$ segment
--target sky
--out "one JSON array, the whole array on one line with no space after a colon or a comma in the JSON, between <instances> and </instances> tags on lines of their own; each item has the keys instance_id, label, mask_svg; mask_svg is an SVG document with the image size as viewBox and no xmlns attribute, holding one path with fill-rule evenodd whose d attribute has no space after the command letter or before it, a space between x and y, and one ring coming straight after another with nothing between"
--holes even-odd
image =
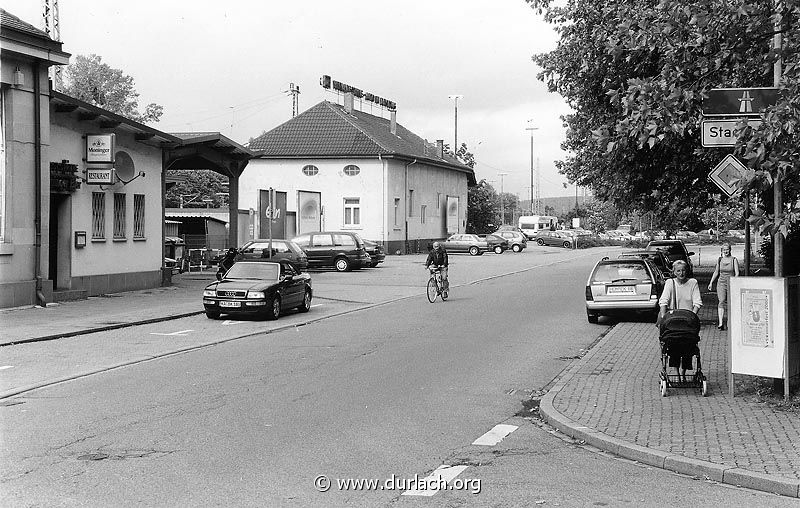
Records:
<instances>
[{"instance_id":1,"label":"sky","mask_svg":"<svg viewBox=\"0 0 800 508\"><path fill-rule=\"evenodd\" d=\"M341 99L319 86L322 74L396 102L398 123L432 142L441 139L453 146L456 102L448 96L458 95L458 143L465 142L477 161L475 177L489 181L499 191L517 193L522 200L529 200L531 176L531 134L541 182L540 197L571 196L575 190L557 170L553 162L567 156L559 147L566 134L561 117L570 111L560 96L547 92L530 57L554 49L558 35L522 0L337 0L280 0L162 0L112 1L62 0L58 1L62 48L73 55L99 54L106 63L134 78L141 112L147 103L159 103L165 110L160 122L150 125L165 132L217 131L242 144L292 118L292 98L287 92L290 82L300 87L299 108L301 112L324 100L341 103ZM39 28L43 28L41 0L0 0L2 8ZM368 102L361 109L370 113Z\"/></svg>"}]
</instances>

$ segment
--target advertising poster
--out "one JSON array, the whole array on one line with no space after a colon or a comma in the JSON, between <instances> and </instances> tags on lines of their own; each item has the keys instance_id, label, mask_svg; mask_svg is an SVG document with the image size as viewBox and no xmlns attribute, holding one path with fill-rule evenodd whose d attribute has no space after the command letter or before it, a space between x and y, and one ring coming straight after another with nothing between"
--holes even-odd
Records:
<instances>
[{"instance_id":1,"label":"advertising poster","mask_svg":"<svg viewBox=\"0 0 800 508\"><path fill-rule=\"evenodd\" d=\"M321 193L317 192L298 191L298 227L297 234L301 234L321 230Z\"/></svg>"},{"instance_id":2,"label":"advertising poster","mask_svg":"<svg viewBox=\"0 0 800 508\"><path fill-rule=\"evenodd\" d=\"M778 378L783 378L786 372L788 320L786 303L787 293L787 279L778 277L730 277L730 337L731 373Z\"/></svg>"},{"instance_id":3,"label":"advertising poster","mask_svg":"<svg viewBox=\"0 0 800 508\"><path fill-rule=\"evenodd\" d=\"M274 191L274 202L271 208L269 198L269 190L259 189L259 238L270 238L270 218L271 220L271 238L284 239L287 231L285 222L287 197L286 192Z\"/></svg>"},{"instance_id":4,"label":"advertising poster","mask_svg":"<svg viewBox=\"0 0 800 508\"><path fill-rule=\"evenodd\" d=\"M459 232L459 198L456 196L447 196L447 221L446 225L447 229L447 234L454 234Z\"/></svg>"},{"instance_id":5,"label":"advertising poster","mask_svg":"<svg viewBox=\"0 0 800 508\"><path fill-rule=\"evenodd\" d=\"M771 333L771 323L772 291L768 289L763 290L743 289L741 295L742 337L742 344L745 346L774 348L774 339Z\"/></svg>"}]
</instances>

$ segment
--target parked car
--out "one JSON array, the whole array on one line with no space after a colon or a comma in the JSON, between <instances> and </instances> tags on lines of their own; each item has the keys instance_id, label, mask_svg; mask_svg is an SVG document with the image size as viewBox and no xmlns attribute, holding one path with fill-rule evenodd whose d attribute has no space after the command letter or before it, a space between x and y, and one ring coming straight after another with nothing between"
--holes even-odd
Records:
<instances>
[{"instance_id":1,"label":"parked car","mask_svg":"<svg viewBox=\"0 0 800 508\"><path fill-rule=\"evenodd\" d=\"M499 227L495 233L496 234L501 231L506 231L517 232L524 235L525 234L522 229L515 225L503 225Z\"/></svg>"},{"instance_id":2,"label":"parked car","mask_svg":"<svg viewBox=\"0 0 800 508\"><path fill-rule=\"evenodd\" d=\"M636 250L621 253L618 257L619 259L632 258L647 259L651 261L655 267L659 269L665 278L669 278L673 277L671 263L663 251L659 250L648 251L646 250Z\"/></svg>"},{"instance_id":3,"label":"parked car","mask_svg":"<svg viewBox=\"0 0 800 508\"><path fill-rule=\"evenodd\" d=\"M364 245L367 252L370 256L371 262L369 266L374 268L385 260L385 251L383 246L375 242L368 240L363 240Z\"/></svg>"},{"instance_id":4,"label":"parked car","mask_svg":"<svg viewBox=\"0 0 800 508\"><path fill-rule=\"evenodd\" d=\"M302 272L308 269L308 260L307 256L299 246L290 240L280 239L271 239L271 256L270 253L270 239L255 239L246 243L240 248L235 260L236 262L243 261L266 261L277 262L286 261L290 263L296 271Z\"/></svg>"},{"instance_id":5,"label":"parked car","mask_svg":"<svg viewBox=\"0 0 800 508\"><path fill-rule=\"evenodd\" d=\"M740 229L736 230L732 229L727 232L727 236L730 238L739 239L744 239L745 237L745 231L744 229Z\"/></svg>"},{"instance_id":6,"label":"parked car","mask_svg":"<svg viewBox=\"0 0 800 508\"><path fill-rule=\"evenodd\" d=\"M480 238L488 243L489 249L497 254L501 254L509 248L509 242L504 238L498 235L492 234L488 234L484 235L476 235Z\"/></svg>"},{"instance_id":7,"label":"parked car","mask_svg":"<svg viewBox=\"0 0 800 508\"><path fill-rule=\"evenodd\" d=\"M676 239L689 240L697 240L697 233L691 231L685 230L680 230L676 232L675 237Z\"/></svg>"},{"instance_id":8,"label":"parked car","mask_svg":"<svg viewBox=\"0 0 800 508\"><path fill-rule=\"evenodd\" d=\"M630 241L635 237L626 232L616 230L606 231L606 233L609 239L624 242Z\"/></svg>"},{"instance_id":9,"label":"parked car","mask_svg":"<svg viewBox=\"0 0 800 508\"><path fill-rule=\"evenodd\" d=\"M678 239L673 239L669 240L654 240L648 243L646 251L661 250L666 255L670 262L670 267L676 260L682 260L686 262L688 266L688 276L693 278L693 265L690 257L696 253L688 251L683 241Z\"/></svg>"},{"instance_id":10,"label":"parked car","mask_svg":"<svg viewBox=\"0 0 800 508\"><path fill-rule=\"evenodd\" d=\"M565 248L572 248L575 243L575 237L563 231L557 231L540 231L535 235L533 240L540 246L548 245L555 246L561 246Z\"/></svg>"},{"instance_id":11,"label":"parked car","mask_svg":"<svg viewBox=\"0 0 800 508\"><path fill-rule=\"evenodd\" d=\"M223 314L263 315L268 319L277 319L284 309L296 308L301 312L309 312L313 294L310 274L297 272L288 261L278 262L244 261L235 263L225 274L222 279L207 286L203 292L203 303L207 318L217 319Z\"/></svg>"},{"instance_id":12,"label":"parked car","mask_svg":"<svg viewBox=\"0 0 800 508\"><path fill-rule=\"evenodd\" d=\"M527 247L527 236L523 233L513 230L498 230L494 234L502 237L508 241L511 250L516 253L520 252Z\"/></svg>"},{"instance_id":13,"label":"parked car","mask_svg":"<svg viewBox=\"0 0 800 508\"><path fill-rule=\"evenodd\" d=\"M449 252L455 253L462 252L466 252L474 256L480 255L490 250L488 242L474 234L455 234L440 243Z\"/></svg>"},{"instance_id":14,"label":"parked car","mask_svg":"<svg viewBox=\"0 0 800 508\"><path fill-rule=\"evenodd\" d=\"M305 253L308 258L308 266L317 268L324 267L332 267L341 272L370 266L372 262L371 257L367 252L364 242L357 233L344 231L319 231L300 235L292 239Z\"/></svg>"},{"instance_id":15,"label":"parked car","mask_svg":"<svg viewBox=\"0 0 800 508\"><path fill-rule=\"evenodd\" d=\"M588 323L597 323L601 315L624 315L634 312L646 313L655 321L659 311L658 300L664 285L664 279L659 269L652 264L649 259L635 258L611 259L605 256L593 268L586 283L585 298Z\"/></svg>"}]
</instances>

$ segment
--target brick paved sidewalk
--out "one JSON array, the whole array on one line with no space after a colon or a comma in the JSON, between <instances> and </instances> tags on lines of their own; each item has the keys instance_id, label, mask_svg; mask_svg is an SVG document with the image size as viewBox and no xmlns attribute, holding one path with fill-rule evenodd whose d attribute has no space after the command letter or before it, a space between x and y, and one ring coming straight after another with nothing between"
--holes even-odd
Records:
<instances>
[{"instance_id":1,"label":"brick paved sidewalk","mask_svg":"<svg viewBox=\"0 0 800 508\"><path fill-rule=\"evenodd\" d=\"M542 401L542 413L546 420L566 433L600 447L649 464L726 483L797 497L800 493L800 421L795 414L774 410L766 405L747 401L741 397L730 397L727 385L729 334L716 328L716 293L703 294L704 306L700 314L702 324L700 345L703 370L709 381L709 396L704 399L696 389L671 389L668 397L661 397L659 388L660 352L657 328L650 322L620 322L585 357L571 366ZM706 286L711 274L700 271L696 274L702 289Z\"/></svg>"}]
</instances>

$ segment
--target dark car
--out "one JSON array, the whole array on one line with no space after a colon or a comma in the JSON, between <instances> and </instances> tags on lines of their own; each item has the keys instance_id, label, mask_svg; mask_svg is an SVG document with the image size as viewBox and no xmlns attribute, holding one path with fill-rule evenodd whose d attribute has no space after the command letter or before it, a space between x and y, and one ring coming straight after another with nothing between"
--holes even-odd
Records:
<instances>
[{"instance_id":1,"label":"dark car","mask_svg":"<svg viewBox=\"0 0 800 508\"><path fill-rule=\"evenodd\" d=\"M664 285L664 279L660 271L648 259L636 258L611 259L605 256L594 267L587 281L585 291L585 300L588 322L597 323L600 315L615 315L633 312L645 312L654 320L659 312L658 300Z\"/></svg>"},{"instance_id":2,"label":"dark car","mask_svg":"<svg viewBox=\"0 0 800 508\"><path fill-rule=\"evenodd\" d=\"M370 255L367 253L364 242L357 233L344 231L321 231L303 234L292 239L308 256L308 267L332 267L341 272L370 266L372 262Z\"/></svg>"},{"instance_id":3,"label":"dark car","mask_svg":"<svg viewBox=\"0 0 800 508\"><path fill-rule=\"evenodd\" d=\"M448 238L441 242L442 247L450 253L466 252L474 256L480 255L490 250L488 242L474 234L453 234Z\"/></svg>"},{"instance_id":4,"label":"dark car","mask_svg":"<svg viewBox=\"0 0 800 508\"><path fill-rule=\"evenodd\" d=\"M664 252L659 250L648 251L646 250L636 250L634 251L630 251L624 252L618 256L619 259L628 258L634 258L649 259L662 273L665 278L671 278L673 275L671 271L672 269L671 263Z\"/></svg>"},{"instance_id":5,"label":"dark car","mask_svg":"<svg viewBox=\"0 0 800 508\"><path fill-rule=\"evenodd\" d=\"M364 245L367 252L370 256L371 260L370 267L377 267L378 264L384 262L385 258L385 252L383 246L375 242L368 240L363 240Z\"/></svg>"},{"instance_id":6,"label":"dark car","mask_svg":"<svg viewBox=\"0 0 800 508\"><path fill-rule=\"evenodd\" d=\"M487 234L485 235L476 235L480 238L486 241L490 250L491 250L497 254L501 254L509 248L509 244L508 240L498 235L494 234Z\"/></svg>"},{"instance_id":7,"label":"dark car","mask_svg":"<svg viewBox=\"0 0 800 508\"><path fill-rule=\"evenodd\" d=\"M279 262L286 261L290 263L296 271L300 272L305 271L308 267L308 259L306 255L300 247L292 241L283 239L256 239L245 243L240 249L234 261L268 261ZM271 257L270 254L270 241L271 243Z\"/></svg>"},{"instance_id":8,"label":"dark car","mask_svg":"<svg viewBox=\"0 0 800 508\"><path fill-rule=\"evenodd\" d=\"M511 250L516 253L520 252L527 247L527 236L522 232L514 230L499 230L493 234L504 237L509 243Z\"/></svg>"},{"instance_id":9,"label":"dark car","mask_svg":"<svg viewBox=\"0 0 800 508\"><path fill-rule=\"evenodd\" d=\"M670 267L676 260L682 260L686 262L688 266L688 276L693 278L693 265L690 257L696 253L688 251L683 241L678 239L663 239L650 241L646 248L647 251L660 250L666 255L670 262Z\"/></svg>"},{"instance_id":10,"label":"dark car","mask_svg":"<svg viewBox=\"0 0 800 508\"><path fill-rule=\"evenodd\" d=\"M222 279L207 286L203 293L203 303L207 318L216 319L222 314L232 314L264 316L268 319L277 319L284 309L296 308L301 312L309 312L313 295L311 278L309 274L295 271L291 264L287 262L280 263L255 261L236 262L225 274Z\"/></svg>"},{"instance_id":11,"label":"dark car","mask_svg":"<svg viewBox=\"0 0 800 508\"><path fill-rule=\"evenodd\" d=\"M559 246L566 248L572 248L574 245L575 237L563 231L551 231L545 230L537 233L533 239L538 245L542 246L546 245Z\"/></svg>"}]
</instances>

